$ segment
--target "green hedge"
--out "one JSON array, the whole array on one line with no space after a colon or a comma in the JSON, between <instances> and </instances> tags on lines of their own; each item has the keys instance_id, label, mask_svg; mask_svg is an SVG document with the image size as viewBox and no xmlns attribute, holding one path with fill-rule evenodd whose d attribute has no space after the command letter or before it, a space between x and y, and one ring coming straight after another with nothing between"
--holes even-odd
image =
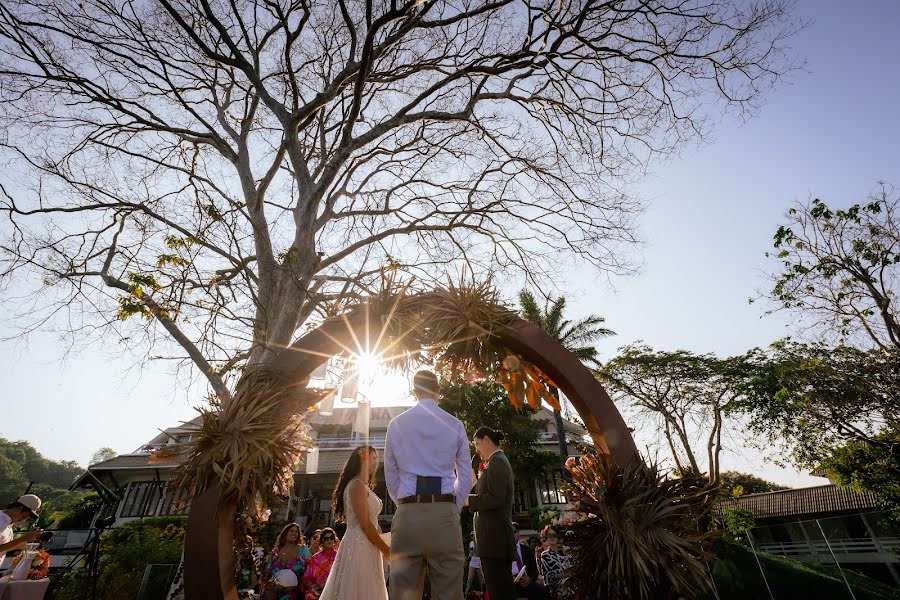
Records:
<instances>
[{"instance_id":1,"label":"green hedge","mask_svg":"<svg viewBox=\"0 0 900 600\"><path fill-rule=\"evenodd\" d=\"M838 569L834 566L805 563L764 553L758 553L759 560L775 598L815 598L823 600L834 598L850 598L849 593ZM734 544L718 543L715 548L717 559L713 564L713 576L720 598L732 600L768 600L770 597L756 561L751 550ZM900 590L849 570L843 569L857 600L895 599L900 600Z\"/></svg>"},{"instance_id":2,"label":"green hedge","mask_svg":"<svg viewBox=\"0 0 900 600\"><path fill-rule=\"evenodd\" d=\"M132 600L136 597L147 564L176 564L180 561L186 525L186 517L149 517L127 523L108 531L101 538L101 559L97 590L99 600ZM54 586L54 600L82 600L89 595L89 583L84 568L72 572Z\"/></svg>"}]
</instances>

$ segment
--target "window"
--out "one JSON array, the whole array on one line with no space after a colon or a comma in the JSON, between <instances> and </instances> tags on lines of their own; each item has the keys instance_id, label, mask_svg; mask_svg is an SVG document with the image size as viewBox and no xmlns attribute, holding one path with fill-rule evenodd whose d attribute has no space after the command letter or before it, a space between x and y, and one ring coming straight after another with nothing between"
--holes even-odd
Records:
<instances>
[{"instance_id":1,"label":"window","mask_svg":"<svg viewBox=\"0 0 900 600\"><path fill-rule=\"evenodd\" d=\"M562 486L563 480L560 472L555 471L538 481L538 490L542 505L553 504L563 504L567 502L562 492Z\"/></svg>"},{"instance_id":2,"label":"window","mask_svg":"<svg viewBox=\"0 0 900 600\"><path fill-rule=\"evenodd\" d=\"M132 482L129 486L125 497L122 502L121 517L139 517L155 515L160 498L163 483L155 481L148 482Z\"/></svg>"},{"instance_id":3,"label":"window","mask_svg":"<svg viewBox=\"0 0 900 600\"><path fill-rule=\"evenodd\" d=\"M537 486L532 482L521 487L517 485L515 489L514 502L514 512L524 512L533 507L538 506L537 497Z\"/></svg>"},{"instance_id":4,"label":"window","mask_svg":"<svg viewBox=\"0 0 900 600\"><path fill-rule=\"evenodd\" d=\"M164 492L160 503L159 512L159 516L176 515L184 515L188 514L190 506L190 499L186 497L185 491L181 490L176 492L167 486Z\"/></svg>"}]
</instances>

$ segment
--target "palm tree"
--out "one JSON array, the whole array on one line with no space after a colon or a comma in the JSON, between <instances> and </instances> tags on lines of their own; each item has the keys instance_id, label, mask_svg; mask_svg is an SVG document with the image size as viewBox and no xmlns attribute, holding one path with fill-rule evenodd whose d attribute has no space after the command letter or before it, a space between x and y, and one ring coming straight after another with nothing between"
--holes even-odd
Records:
<instances>
[{"instance_id":1,"label":"palm tree","mask_svg":"<svg viewBox=\"0 0 900 600\"><path fill-rule=\"evenodd\" d=\"M559 342L587 366L599 367L598 352L592 344L597 340L614 335L615 332L603 326L605 319L595 314L574 322L563 317L567 298L561 296L555 299L548 298L543 308L539 306L535 296L527 290L521 290L519 297L522 317L541 328L547 334ZM568 455L565 433L561 412L554 409L554 416L558 437L559 451L562 456ZM550 388L554 396L559 402L559 391L555 388Z\"/></svg>"}]
</instances>

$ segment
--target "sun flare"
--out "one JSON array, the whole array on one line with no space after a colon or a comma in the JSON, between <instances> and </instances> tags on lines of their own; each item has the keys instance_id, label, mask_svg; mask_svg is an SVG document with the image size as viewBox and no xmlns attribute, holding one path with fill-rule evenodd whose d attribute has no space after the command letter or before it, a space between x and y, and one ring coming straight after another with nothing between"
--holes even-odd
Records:
<instances>
[{"instance_id":1,"label":"sun flare","mask_svg":"<svg viewBox=\"0 0 900 600\"><path fill-rule=\"evenodd\" d=\"M377 377L384 374L383 362L380 356L372 353L363 353L353 358L353 365L361 383L366 383L370 382Z\"/></svg>"}]
</instances>

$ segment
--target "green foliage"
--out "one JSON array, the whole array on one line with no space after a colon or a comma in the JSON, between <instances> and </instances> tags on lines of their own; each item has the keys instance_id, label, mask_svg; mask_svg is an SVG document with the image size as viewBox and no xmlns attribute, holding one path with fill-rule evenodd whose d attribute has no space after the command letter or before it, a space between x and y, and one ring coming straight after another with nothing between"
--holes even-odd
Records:
<instances>
[{"instance_id":1,"label":"green foliage","mask_svg":"<svg viewBox=\"0 0 900 600\"><path fill-rule=\"evenodd\" d=\"M83 491L70 491L41 484L33 486L32 491L42 499L43 503L36 526L45 529L59 529L63 528L59 523L74 507L79 505L88 494Z\"/></svg>"},{"instance_id":2,"label":"green foliage","mask_svg":"<svg viewBox=\"0 0 900 600\"><path fill-rule=\"evenodd\" d=\"M0 505L5 507L8 503L13 501L24 492L28 484L28 480L20 463L10 457L0 454Z\"/></svg>"},{"instance_id":3,"label":"green foliage","mask_svg":"<svg viewBox=\"0 0 900 600\"><path fill-rule=\"evenodd\" d=\"M532 528L539 531L545 526L550 524L561 516L562 512L559 508L553 507L548 507L544 508L540 507L534 507L528 510L529 523Z\"/></svg>"},{"instance_id":4,"label":"green foliage","mask_svg":"<svg viewBox=\"0 0 900 600\"><path fill-rule=\"evenodd\" d=\"M643 343L622 347L619 354L605 365L596 375L608 385L617 399L628 403L629 407L640 415L654 418L662 424L657 431L669 449L681 473L700 473L708 470L710 482L718 481L722 433L727 430L729 418L737 414L747 381L755 372L749 355L721 358L711 354L698 355L685 350L657 351Z\"/></svg>"},{"instance_id":5,"label":"green foliage","mask_svg":"<svg viewBox=\"0 0 900 600\"><path fill-rule=\"evenodd\" d=\"M489 426L504 433L503 449L510 461L517 483L531 482L544 474L550 469L561 467L560 458L557 454L541 450L537 443L540 435L530 417L536 412L527 406L518 411L509 401L505 391L500 385L484 382L480 382L473 385L454 383L445 385L442 391L442 407L462 421L468 431L473 432L480 426Z\"/></svg>"},{"instance_id":6,"label":"green foliage","mask_svg":"<svg viewBox=\"0 0 900 600\"><path fill-rule=\"evenodd\" d=\"M147 564L177 564L180 560L186 526L186 517L155 517L130 522L110 530L101 537L101 562L98 587L98 598L102 600L126 600L135 598ZM61 583L53 596L59 600L80 600L87 595L89 586L83 570L75 570Z\"/></svg>"},{"instance_id":7,"label":"green foliage","mask_svg":"<svg viewBox=\"0 0 900 600\"><path fill-rule=\"evenodd\" d=\"M97 450L92 456L89 463L90 466L103 462L115 457L119 454L112 448L108 447L104 447Z\"/></svg>"},{"instance_id":8,"label":"green foliage","mask_svg":"<svg viewBox=\"0 0 900 600\"><path fill-rule=\"evenodd\" d=\"M894 520L900 523L900 430L891 429L872 437L872 441L851 441L844 445L833 449L820 463L820 469L829 475L841 484L850 486L860 491L870 491L890 510Z\"/></svg>"},{"instance_id":9,"label":"green foliage","mask_svg":"<svg viewBox=\"0 0 900 600\"><path fill-rule=\"evenodd\" d=\"M539 306L537 300L531 292L524 290L520 292L519 299L523 318L539 327L550 336L558 341L581 361L594 366L599 366L598 353L592 343L600 339L614 335L615 332L603 326L605 319L595 314L574 322L563 317L567 299L562 296L555 299L548 299L543 308Z\"/></svg>"},{"instance_id":10,"label":"green foliage","mask_svg":"<svg viewBox=\"0 0 900 600\"><path fill-rule=\"evenodd\" d=\"M750 510L738 508L728 508L723 510L721 514L714 519L713 526L722 531L722 539L727 542L744 546L749 544L746 531L753 528L756 523L753 514Z\"/></svg>"},{"instance_id":11,"label":"green foliage","mask_svg":"<svg viewBox=\"0 0 900 600\"><path fill-rule=\"evenodd\" d=\"M66 508L58 512L53 515L54 522L53 527L57 529L83 529L89 527L94 516L100 509L103 503L99 495L94 492L90 492L81 496L78 500L74 502Z\"/></svg>"},{"instance_id":12,"label":"green foliage","mask_svg":"<svg viewBox=\"0 0 900 600\"><path fill-rule=\"evenodd\" d=\"M806 563L758 552L758 559L775 598L847 598L849 595L840 572L834 566ZM731 600L756 600L770 597L753 553L748 549L734 544L718 543L714 547L716 559L712 564L712 573L718 596L711 594L705 596L711 599L715 597ZM844 573L853 589L857 600L900 600L900 591L867 577L845 569Z\"/></svg>"},{"instance_id":13,"label":"green foliage","mask_svg":"<svg viewBox=\"0 0 900 600\"><path fill-rule=\"evenodd\" d=\"M719 486L722 491L728 495L735 497L743 495L783 490L788 488L766 480L751 474L734 471L726 471L720 474Z\"/></svg>"},{"instance_id":14,"label":"green foliage","mask_svg":"<svg viewBox=\"0 0 900 600\"><path fill-rule=\"evenodd\" d=\"M83 470L73 461L54 461L46 458L26 441L12 441L0 438L0 503L4 506L22 494L30 481L36 482L31 491L40 495L44 501L65 495L68 487Z\"/></svg>"},{"instance_id":15,"label":"green foliage","mask_svg":"<svg viewBox=\"0 0 900 600\"><path fill-rule=\"evenodd\" d=\"M900 231L895 213L899 199L890 197L894 190L886 188L867 202L853 205L846 209L832 209L819 199L787 211L786 222L777 228L773 239L776 252L767 255L775 260L778 266L772 277L772 287L767 296L780 308L797 313L808 322L818 326L824 333L835 334L847 340L863 340L878 347L900 349L900 326L894 301L900 274Z\"/></svg>"},{"instance_id":16,"label":"green foliage","mask_svg":"<svg viewBox=\"0 0 900 600\"><path fill-rule=\"evenodd\" d=\"M824 344L811 344L782 340L772 345L768 354L755 354L755 373L746 388L739 407L749 415L749 426L765 443L781 445L798 466L814 469L834 449L852 440L869 441L882 429L897 431L896 424L900 422L900 353L858 349L842 346L831 348Z\"/></svg>"}]
</instances>

